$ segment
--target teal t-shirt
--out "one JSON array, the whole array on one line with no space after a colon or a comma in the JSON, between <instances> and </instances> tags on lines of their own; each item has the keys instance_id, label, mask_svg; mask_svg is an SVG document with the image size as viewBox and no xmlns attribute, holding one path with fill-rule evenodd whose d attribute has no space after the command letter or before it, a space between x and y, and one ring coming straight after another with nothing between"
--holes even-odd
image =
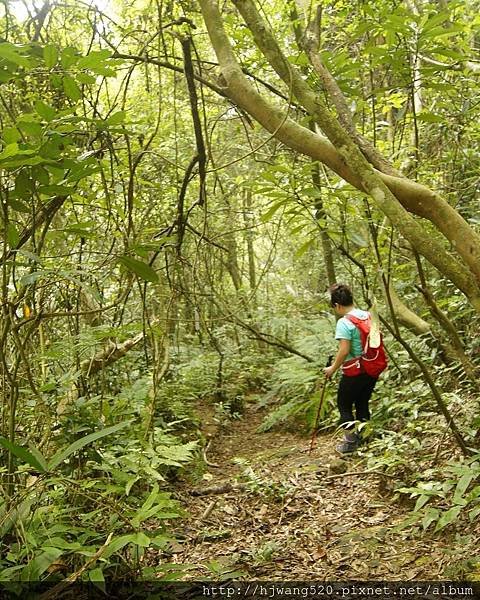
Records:
<instances>
[{"instance_id":1,"label":"teal t-shirt","mask_svg":"<svg viewBox=\"0 0 480 600\"><path fill-rule=\"evenodd\" d=\"M341 317L337 322L336 326L335 339L339 340L344 339L350 340L351 344L350 348L350 352L345 360L349 360L359 356L362 354L362 349L360 333L357 327L345 317ZM368 312L360 309L355 308L348 313L349 314L363 320L368 318L369 314Z\"/></svg>"}]
</instances>

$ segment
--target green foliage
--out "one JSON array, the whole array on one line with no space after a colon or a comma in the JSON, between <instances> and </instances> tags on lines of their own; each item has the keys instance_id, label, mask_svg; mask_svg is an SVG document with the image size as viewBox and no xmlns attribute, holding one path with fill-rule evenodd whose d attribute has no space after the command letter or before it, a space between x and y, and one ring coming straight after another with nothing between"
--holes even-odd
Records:
<instances>
[{"instance_id":1,"label":"green foliage","mask_svg":"<svg viewBox=\"0 0 480 600\"><path fill-rule=\"evenodd\" d=\"M221 561L219 560L214 560L210 561L205 565L212 575L215 581L228 581L245 577L249 574L245 570L240 570L236 567L236 563L239 558L235 555L232 556Z\"/></svg>"},{"instance_id":2,"label":"green foliage","mask_svg":"<svg viewBox=\"0 0 480 600\"><path fill-rule=\"evenodd\" d=\"M49 470L53 470L66 460L73 454L80 450L90 443L109 435L116 433L132 423L130 422L125 422L111 426L83 437L77 440L64 449L57 452L50 460L47 466Z\"/></svg>"},{"instance_id":3,"label":"green foliage","mask_svg":"<svg viewBox=\"0 0 480 600\"><path fill-rule=\"evenodd\" d=\"M311 429L314 425L321 394L321 388L323 384L323 370L328 356L334 352L333 337L328 321L301 321L296 324L297 330L294 345L307 355L317 357L321 352L322 358L315 362L308 362L304 359L297 356L293 356L276 361L270 377L267 383L269 389L261 402L266 403L279 402L279 406L270 412L260 427L259 431L266 431L279 424L292 419L303 426L307 425ZM324 396L320 418L320 423L332 413L334 393L331 383L328 383Z\"/></svg>"},{"instance_id":4,"label":"green foliage","mask_svg":"<svg viewBox=\"0 0 480 600\"><path fill-rule=\"evenodd\" d=\"M47 462L35 448L28 450L1 438L2 445L13 452L18 459L42 474L31 477L22 465L18 465L18 476L29 482L25 491L0 507L0 523L3 535L11 540L9 553L0 561L0 578L4 581L29 581L33 572L39 580L51 581L59 571L51 565L62 564L61 570L75 570L85 557L93 555L105 541L110 532L114 535L98 560L90 566L84 578L97 581L111 577L139 560L148 548L164 548L169 544L168 524L183 514L178 503L165 488L175 471L194 460L197 441L184 441L169 432L168 426L155 427L150 440L142 441L142 412L145 408L146 379L136 381L130 390L125 388L116 403L111 399L112 405L107 414L110 422L120 417L124 420L69 442L67 432L76 437L92 423L97 423L98 398L87 401L78 399L79 412L63 418L70 424L56 440L65 444ZM154 530L149 525L152 521L156 524Z\"/></svg>"},{"instance_id":5,"label":"green foliage","mask_svg":"<svg viewBox=\"0 0 480 600\"><path fill-rule=\"evenodd\" d=\"M1 580L10 582L55 581L59 570L74 569L87 556L93 556L105 542L107 531L113 534L98 559L84 577L85 581L104 578L110 576L122 566L139 559L148 547L165 547L170 539L158 525L154 533L149 529L148 535L141 530L145 522L152 518L171 519L179 516L177 504L168 494L159 492L158 486L154 485L142 504L125 501L120 505L112 494L95 494L92 480L89 485L68 480L48 478L34 485L41 486L41 491L47 502L41 506L37 505L33 518L16 519L10 538L10 548L2 563ZM76 503L62 505L60 501L64 493L65 500ZM2 510L4 523L5 516L10 514L3 505ZM122 534L126 527L132 529L134 533ZM72 519L73 509L78 514ZM75 493L71 492L74 484ZM39 490L32 490L32 495Z\"/></svg>"},{"instance_id":6,"label":"green foliage","mask_svg":"<svg viewBox=\"0 0 480 600\"><path fill-rule=\"evenodd\" d=\"M272 541L267 541L251 552L251 558L254 566L258 566L263 565L271 561L273 557L281 551L281 546L278 542Z\"/></svg>"},{"instance_id":7,"label":"green foliage","mask_svg":"<svg viewBox=\"0 0 480 600\"><path fill-rule=\"evenodd\" d=\"M423 477L430 477L435 476L439 479L428 479L410 487L401 487L397 491L416 499L412 517L409 521L420 523L423 530L427 530L430 526L434 526L434 533L438 532L460 519L466 518L472 523L480 514L480 485L476 484L480 479L480 457L478 454L461 462L450 461L444 470L430 469L424 473Z\"/></svg>"},{"instance_id":8,"label":"green foliage","mask_svg":"<svg viewBox=\"0 0 480 600\"><path fill-rule=\"evenodd\" d=\"M48 466L44 457L40 454L38 450L29 451L25 448L17 444L13 443L9 440L3 437L0 437L0 445L19 458L22 462L27 464L42 473L48 472Z\"/></svg>"},{"instance_id":9,"label":"green foliage","mask_svg":"<svg viewBox=\"0 0 480 600\"><path fill-rule=\"evenodd\" d=\"M257 473L245 460L239 463L243 466L241 478L245 481L250 491L254 493L265 497L275 502L283 502L286 495L291 488L283 482L278 482L273 480L268 474L262 475Z\"/></svg>"},{"instance_id":10,"label":"green foliage","mask_svg":"<svg viewBox=\"0 0 480 600\"><path fill-rule=\"evenodd\" d=\"M143 279L147 281L154 282L158 282L158 276L154 270L151 266L139 260L133 258L129 256L123 256L118 259L126 268L137 275Z\"/></svg>"},{"instance_id":11,"label":"green foliage","mask_svg":"<svg viewBox=\"0 0 480 600\"><path fill-rule=\"evenodd\" d=\"M366 287L381 298L380 272L388 273L404 303L433 324L418 288L411 252L364 195L306 157L282 148L239 110L226 107L204 81L198 101L208 157L205 197L200 196L197 132L192 130L191 101L182 77L184 68L177 36L157 36L166 24L187 16L196 26L194 70L209 77L201 62L212 58L199 14L186 4L161 2L157 12L142 2L123 8L110 20L85 4L50 3L46 19L21 17L14 2L2 18L5 39L0 43L1 131L0 135L2 264L1 379L4 384L0 444L7 459L1 475L5 496L0 523L5 542L0 558L1 581L36 579L53 581L77 570L113 535L102 555L83 576L102 589L107 579L134 572L148 577L181 578L190 567L167 562L157 568L145 564L146 550L168 547L170 521L183 513L171 493L177 474L198 457L195 405L214 404L217 420L227 425L254 397L272 409L260 429L277 426L312 427L320 397L318 387L327 356L335 352L333 319L326 314L324 236L330 240L338 279L352 283L359 304ZM478 176L479 104L472 100L478 83L470 66L478 25L477 6L454 3L443 9L369 0L354 6L340 1L322 12L322 59L346 95L356 127L395 165L444 194L462 217L478 229L477 184ZM369 448L359 450L370 468L381 468L400 478L403 491L419 499L414 518L439 531L478 515L474 462L457 463L460 472L434 473L415 481L444 458L436 455L435 443L444 439L444 426L406 352L392 341L389 347L398 367L378 384L373 405L375 426ZM463 401L465 386L457 363L446 368L434 339L444 333L435 327L431 338L409 339L414 350L431 369L470 444L480 426L475 406ZM437 304L454 325L472 362L478 366L478 318L456 289L425 264L425 277ZM280 85L234 10L222 15L243 67L249 69L263 95ZM291 64L301 68L305 81L318 92L319 80L305 53L296 48L287 4L263 7ZM281 500L287 491L267 477L250 470L245 476L253 492ZM233 559L230 565L212 561L207 568L215 578L243 577ZM320 416L323 426L334 423L334 385L329 383ZM311 124L301 110L285 105L285 114L308 128ZM283 342L312 358L311 363L263 340ZM120 357L115 352L142 332L143 339ZM272 550L265 545L253 561L268 560ZM422 110L411 100L417 86L421 88ZM113 59L112 46L132 59ZM374 234L378 237L379 257L371 250ZM186 22L173 30L192 33ZM273 99L280 107L285 89ZM379 300L383 317L389 309Z\"/></svg>"}]
</instances>

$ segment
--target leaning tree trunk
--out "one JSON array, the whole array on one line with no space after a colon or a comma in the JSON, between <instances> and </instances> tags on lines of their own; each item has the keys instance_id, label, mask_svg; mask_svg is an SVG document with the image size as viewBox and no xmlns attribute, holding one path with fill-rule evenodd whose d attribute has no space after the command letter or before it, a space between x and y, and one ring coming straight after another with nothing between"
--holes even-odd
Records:
<instances>
[{"instance_id":1,"label":"leaning tree trunk","mask_svg":"<svg viewBox=\"0 0 480 600\"><path fill-rule=\"evenodd\" d=\"M291 148L322 162L356 187L370 195L376 205L411 244L421 254L464 293L476 310L480 313L480 239L468 224L447 202L432 191L421 185L405 178L383 173L373 168L350 135L327 109L322 99L311 89L298 72L283 55L275 39L250 0L236 0L235 4L244 18L258 46L271 65L286 84L291 92L315 120L329 140L292 121L283 111L267 101L249 83L238 64L224 29L216 0L201 0L200 4L209 35L220 65L224 82L224 90L231 99L249 113L277 138ZM418 221L410 213L429 219L449 240L457 256L450 252Z\"/></svg>"}]
</instances>

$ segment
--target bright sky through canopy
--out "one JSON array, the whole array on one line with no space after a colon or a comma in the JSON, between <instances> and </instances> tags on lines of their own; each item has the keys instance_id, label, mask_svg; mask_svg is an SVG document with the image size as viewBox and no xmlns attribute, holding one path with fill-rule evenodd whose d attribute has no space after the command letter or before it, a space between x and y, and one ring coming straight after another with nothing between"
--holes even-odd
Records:
<instances>
[{"instance_id":1,"label":"bright sky through canopy","mask_svg":"<svg viewBox=\"0 0 480 600\"><path fill-rule=\"evenodd\" d=\"M6 5L8 5L9 11L11 13L21 22L25 21L29 16L29 14L37 14L43 4L39 2L34 2L31 0L7 0ZM81 2L78 0L73 1L80 6L86 7L91 6L95 6L102 12L111 17L114 17L114 12L112 9L112 4L110 0L93 0L89 2ZM5 5L0 6L0 15L5 13Z\"/></svg>"}]
</instances>

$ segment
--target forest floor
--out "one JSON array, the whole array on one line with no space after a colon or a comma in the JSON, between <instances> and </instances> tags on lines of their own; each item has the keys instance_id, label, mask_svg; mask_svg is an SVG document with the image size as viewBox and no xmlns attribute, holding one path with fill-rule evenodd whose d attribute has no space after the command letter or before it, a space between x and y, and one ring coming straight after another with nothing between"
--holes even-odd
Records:
<instances>
[{"instance_id":1,"label":"forest floor","mask_svg":"<svg viewBox=\"0 0 480 600\"><path fill-rule=\"evenodd\" d=\"M286 430L260 433L256 430L265 416L265 411L249 405L242 419L232 421L216 432L208 449L208 462L215 463L193 481L182 481L176 491L186 510L186 517L175 525L178 540L160 560L186 569L185 579L235 579L250 578L287 581L296 580L428 580L459 579L466 574L459 569L472 555L473 547L464 546L454 532L433 535L398 527L411 511L411 507L394 500L392 490L394 480L378 472L366 473L365 459L360 453L343 461L335 450L338 434L318 435L315 448L309 453L310 439ZM212 426L213 409L201 407L202 426Z\"/></svg>"}]
</instances>

